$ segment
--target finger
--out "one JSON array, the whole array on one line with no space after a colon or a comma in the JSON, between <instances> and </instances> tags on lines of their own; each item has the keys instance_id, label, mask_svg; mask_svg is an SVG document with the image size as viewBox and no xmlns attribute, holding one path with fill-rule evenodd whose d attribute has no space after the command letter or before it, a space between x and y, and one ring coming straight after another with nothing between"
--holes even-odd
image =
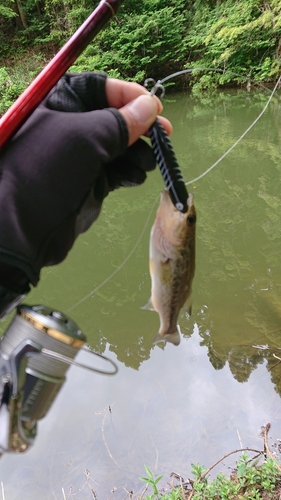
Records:
<instances>
[{"instance_id":1,"label":"finger","mask_svg":"<svg viewBox=\"0 0 281 500\"><path fill-rule=\"evenodd\" d=\"M166 118L162 116L157 116L157 118L164 128L168 136L169 136L172 134L173 128L171 122ZM149 137L149 132L147 131L144 135L147 137Z\"/></svg>"},{"instance_id":2,"label":"finger","mask_svg":"<svg viewBox=\"0 0 281 500\"><path fill-rule=\"evenodd\" d=\"M128 128L129 138L128 146L132 144L142 135L145 135L158 116L158 115L162 110L162 105L160 101L157 97L149 95L141 95L118 110L120 111L126 122ZM163 117L159 117L160 120L167 132L167 133L171 133L172 127L170 123L167 119L163 119Z\"/></svg>"},{"instance_id":3,"label":"finger","mask_svg":"<svg viewBox=\"0 0 281 500\"><path fill-rule=\"evenodd\" d=\"M110 107L114 107L118 109L122 107L139 96L142 95L150 95L146 88L136 83L132 82L127 82L120 80L109 78L107 78L105 86L106 96L108 103Z\"/></svg>"}]
</instances>

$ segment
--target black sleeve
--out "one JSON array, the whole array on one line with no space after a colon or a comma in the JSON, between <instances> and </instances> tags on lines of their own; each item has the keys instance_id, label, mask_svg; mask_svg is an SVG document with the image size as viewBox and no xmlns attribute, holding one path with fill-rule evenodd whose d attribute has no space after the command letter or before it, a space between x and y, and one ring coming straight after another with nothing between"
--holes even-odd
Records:
<instances>
[{"instance_id":1,"label":"black sleeve","mask_svg":"<svg viewBox=\"0 0 281 500\"><path fill-rule=\"evenodd\" d=\"M0 284L18 292L28 288L28 282L36 286L39 280L41 267L56 264L63 261L79 233L87 230L99 214L104 197L112 190L122 186L132 186L141 184L146 179L146 172L155 168L155 160L151 149L145 141L139 140L128 148L128 132L125 120L117 109L108 108L105 91L106 74L100 73L73 74L69 73L64 76L29 118L0 154Z\"/></svg>"},{"instance_id":2,"label":"black sleeve","mask_svg":"<svg viewBox=\"0 0 281 500\"><path fill-rule=\"evenodd\" d=\"M99 214L103 198L107 195L109 188L105 171L102 167L126 151L128 140L127 128L121 114L116 110L106 109L80 113L64 113L41 106L33 114L12 140L0 159L0 170L1 174L0 189L0 259L10 265L18 267L27 275L30 282L35 286L38 282L40 270L43 266L56 264L65 258L79 232L86 230ZM79 213L86 202L88 215Z\"/></svg>"}]
</instances>

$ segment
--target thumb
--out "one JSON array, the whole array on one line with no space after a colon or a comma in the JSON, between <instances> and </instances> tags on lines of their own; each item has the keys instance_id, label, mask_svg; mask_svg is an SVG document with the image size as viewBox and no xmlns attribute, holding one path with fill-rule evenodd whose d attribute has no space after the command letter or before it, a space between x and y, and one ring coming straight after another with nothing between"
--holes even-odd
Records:
<instances>
[{"instance_id":1,"label":"thumb","mask_svg":"<svg viewBox=\"0 0 281 500\"><path fill-rule=\"evenodd\" d=\"M158 114L162 111L163 107L160 101L156 96L145 95L141 95L135 99L127 104L123 107L119 109L119 111L125 119L128 128L129 140L128 146L129 145L133 144L140 136L145 134L156 119Z\"/></svg>"}]
</instances>

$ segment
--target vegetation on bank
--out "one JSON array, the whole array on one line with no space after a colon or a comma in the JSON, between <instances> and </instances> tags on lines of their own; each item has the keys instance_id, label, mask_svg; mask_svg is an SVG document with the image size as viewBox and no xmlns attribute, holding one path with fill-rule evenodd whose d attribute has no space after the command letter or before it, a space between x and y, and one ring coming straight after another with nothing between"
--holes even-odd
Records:
<instances>
[{"instance_id":1,"label":"vegetation on bank","mask_svg":"<svg viewBox=\"0 0 281 500\"><path fill-rule=\"evenodd\" d=\"M186 480L174 472L170 475L178 481L178 485L168 483L169 488L168 492L161 491L158 487L158 484L163 477L152 473L150 469L144 466L148 477L139 478L146 482L146 488L150 487L152 493L147 496L142 495L137 499L152 500L240 500L246 499L251 500L280 500L281 496L281 467L269 448L267 435L271 424L267 424L262 430L262 434L264 439L264 451L248 449L240 450L236 450L227 454L207 469L199 464L192 464L192 473L195 478ZM219 473L213 480L209 480L208 476L211 470L231 454L243 452L236 463L236 467L232 472L229 477L223 473ZM249 452L254 456L249 457ZM262 456L263 462L259 463Z\"/></svg>"},{"instance_id":2,"label":"vegetation on bank","mask_svg":"<svg viewBox=\"0 0 281 500\"><path fill-rule=\"evenodd\" d=\"M144 465L146 476L138 478L146 484L136 492L121 486L111 489L111 494L108 498L121 498L125 500L246 500L281 500L281 467L280 463L281 453L281 443L274 442L269 446L268 435L271 425L269 423L261 427L260 437L263 438L263 449L242 448L240 437L238 432L241 447L226 454L206 469L205 467L199 464L191 464L191 472L192 478L184 479L179 473L171 472L168 482L163 486L163 476L152 472L150 468ZM86 480L80 491L90 488L92 498L100 500L99 493L94 489L98 483L90 476L90 470L85 470ZM239 455L234 467L227 467L231 472L227 475L220 472L211 480L210 475L221 463L226 468L226 459ZM76 493L71 490L68 495L62 487L63 500L75 498Z\"/></svg>"},{"instance_id":3,"label":"vegetation on bank","mask_svg":"<svg viewBox=\"0 0 281 500\"><path fill-rule=\"evenodd\" d=\"M271 427L269 423L262 427L260 437L263 437L264 450L259 450L244 448L239 450L235 450L226 454L207 469L199 464L191 464L191 471L195 479L185 479L175 472L171 473L171 481L165 490L159 488L159 483L163 477L153 473L147 466L144 466L146 471L147 476L140 479L146 483L146 487L140 496L135 497L132 492L127 492L130 499L145 500L239 500L247 499L250 500L280 500L281 496L281 467L277 459L277 455L280 455L280 445L273 445L278 449L279 453L273 454L268 443L268 433ZM210 472L231 455L237 454L241 454L236 463L236 467L232 472L229 477L223 473L219 473L213 480L209 479ZM146 495L149 487L152 492L149 496Z\"/></svg>"},{"instance_id":4,"label":"vegetation on bank","mask_svg":"<svg viewBox=\"0 0 281 500\"><path fill-rule=\"evenodd\" d=\"M126 500L245 500L281 500L281 467L274 456L268 456L267 452L247 448L231 452L223 457L207 469L199 464L191 464L191 472L194 478L186 479L174 472L170 473L170 481L164 487L159 485L164 476L152 472L149 467L144 465L146 476L138 478L147 484L137 492L130 491L123 487L114 487L111 491L111 496L106 498L115 498ZM233 453L242 453L230 475L219 473L212 479L208 478L211 470ZM92 486L98 483L91 478L90 471L85 470L86 480L83 486L79 491L90 488L90 497L99 500L100 496ZM72 488L68 495L62 487L63 500L73 499L77 493L73 493Z\"/></svg>"},{"instance_id":5,"label":"vegetation on bank","mask_svg":"<svg viewBox=\"0 0 281 500\"><path fill-rule=\"evenodd\" d=\"M178 480L181 484L177 486L171 485L168 493L162 493L158 488L158 484L162 477L152 473L149 468L145 467L148 477L142 478L152 490L152 494L144 497L145 500L240 500L244 499L253 500L279 500L281 492L281 474L276 465L275 461L268 459L261 464L256 461L253 464L251 459L247 453L243 453L237 462L237 467L228 478L225 474L219 473L213 480L209 481L206 477L207 470L199 464L192 464L192 469L194 480L185 481L179 475Z\"/></svg>"},{"instance_id":6,"label":"vegetation on bank","mask_svg":"<svg viewBox=\"0 0 281 500\"><path fill-rule=\"evenodd\" d=\"M280 71L281 53L281 0L142 0L125 0L117 15L85 50L72 67L75 71L98 70L106 71L112 76L142 82L148 77L161 79L171 73L186 68L216 68L219 72L198 70L183 78L181 82L197 90L223 85L244 84L248 81L270 83L275 81ZM8 107L88 16L93 9L92 1L86 0L0 0L0 114Z\"/></svg>"}]
</instances>

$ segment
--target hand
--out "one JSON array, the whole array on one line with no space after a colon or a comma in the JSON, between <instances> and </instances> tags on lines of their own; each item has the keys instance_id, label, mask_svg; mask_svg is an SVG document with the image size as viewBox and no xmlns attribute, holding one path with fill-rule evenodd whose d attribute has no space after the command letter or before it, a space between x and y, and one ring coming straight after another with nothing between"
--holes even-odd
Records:
<instances>
[{"instance_id":1,"label":"hand","mask_svg":"<svg viewBox=\"0 0 281 500\"><path fill-rule=\"evenodd\" d=\"M29 289L27 284L37 285L42 267L57 264L64 259L79 234L87 230L99 214L104 197L111 191L122 186L135 186L144 182L147 172L153 170L156 164L154 155L149 145L139 137L146 134L163 108L157 96L152 97L145 88L137 84L107 78L105 74L83 73L65 75L12 139L0 159L1 182L0 211L0 245L2 252L0 259L0 283L16 293ZM168 135L173 130L168 119L158 116Z\"/></svg>"},{"instance_id":2,"label":"hand","mask_svg":"<svg viewBox=\"0 0 281 500\"><path fill-rule=\"evenodd\" d=\"M119 111L125 119L129 133L129 145L133 144L141 135L148 135L147 132L149 128L154 122L157 117L165 129L168 135L170 135L172 131L172 126L169 120L157 115L162 112L163 107L159 99L155 96L152 97L150 93L145 88L138 84L108 78L106 81L106 88L105 86L106 95L109 106L119 109Z\"/></svg>"},{"instance_id":3,"label":"hand","mask_svg":"<svg viewBox=\"0 0 281 500\"><path fill-rule=\"evenodd\" d=\"M125 153L119 156L104 166L106 172L109 190L111 191L122 186L132 186L142 184L146 178L146 173L154 169L156 164L153 152L146 142L140 139L140 136L144 135L148 136L148 130L155 121L157 117L165 129L169 136L172 131L172 126L168 119L157 115L162 111L163 107L159 99L155 96L151 96L147 89L136 83L127 82L115 79L106 78L105 91L108 105L118 110L124 119L126 123L128 131L128 147Z\"/></svg>"},{"instance_id":4,"label":"hand","mask_svg":"<svg viewBox=\"0 0 281 500\"><path fill-rule=\"evenodd\" d=\"M120 80L108 78L105 73L93 73L89 72L83 74L67 73L58 83L47 99L47 107L54 110L79 113L90 111L111 109L119 123L119 127L114 134L108 135L106 122L103 126L101 118L97 118L99 143L108 154L108 158L103 163L103 169L107 179L108 192L123 186L135 186L144 182L146 178L146 173L154 169L156 165L154 154L148 144L139 137L148 134L149 127L153 124L157 117L169 136L172 130L172 125L168 120L158 115L162 110L162 104L158 98L150 95L147 89L137 83L127 82ZM96 189L95 196L101 200L105 195L102 189ZM123 151L116 154L115 139Z\"/></svg>"}]
</instances>

